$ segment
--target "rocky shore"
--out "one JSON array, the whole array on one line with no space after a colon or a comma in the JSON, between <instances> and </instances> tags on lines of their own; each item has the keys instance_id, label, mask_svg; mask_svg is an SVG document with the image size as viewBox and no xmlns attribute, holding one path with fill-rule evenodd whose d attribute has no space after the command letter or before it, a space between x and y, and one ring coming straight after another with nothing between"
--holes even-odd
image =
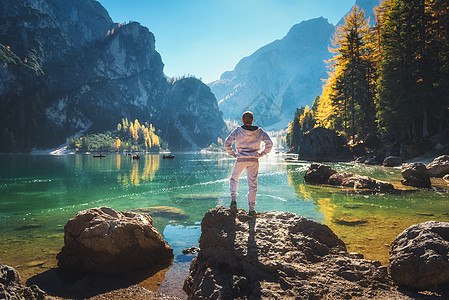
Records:
<instances>
[{"instance_id":1,"label":"rocky shore","mask_svg":"<svg viewBox=\"0 0 449 300\"><path fill-rule=\"evenodd\" d=\"M347 252L344 243L326 226L292 213L282 212L266 212L258 214L257 219L249 219L246 212L242 210L233 210L222 207L218 207L207 212L202 222L202 234L200 240L200 251L197 257L192 261L189 275L185 281L184 288L190 299L367 299L410 299L418 296L417 292L399 288L389 275L387 267L376 261L365 260L361 254Z\"/></svg>"},{"instance_id":2,"label":"rocky shore","mask_svg":"<svg viewBox=\"0 0 449 300\"><path fill-rule=\"evenodd\" d=\"M449 223L431 221L414 225L404 231L391 243L389 265L384 267L379 261L366 260L361 254L348 252L343 241L327 226L290 212L259 212L255 218L249 218L247 212L241 209L230 209L219 206L205 213L201 224L202 230L199 246L186 249L186 253L195 255L183 287L189 299L396 299L443 299L449 296ZM132 212L118 212L106 207L100 207L79 212L66 226L66 244L61 253L72 247L71 254L77 262L76 268L61 268L60 273L53 273L44 284L25 286L21 283L19 274L12 268L0 264L0 299L178 299L174 297L149 291L135 283L154 274L147 266L154 266L153 258L167 256L171 249L152 226L150 216ZM118 250L136 249L150 243L153 248L145 255L140 255L141 265L123 267ZM102 254L101 262L111 264L106 268L100 265L97 269L91 267L100 261L97 252ZM58 292L54 289L54 285L59 279L65 282ZM72 279L82 273L81 268L89 276L76 280ZM150 237L153 242L144 242ZM138 258L128 258L132 262Z\"/></svg>"},{"instance_id":3,"label":"rocky shore","mask_svg":"<svg viewBox=\"0 0 449 300\"><path fill-rule=\"evenodd\" d=\"M383 164L384 167L391 167L401 163L401 173L403 178L401 182L403 186L409 186L417 188L423 188L430 189L433 187L431 178L441 179L436 186L437 190L441 188L445 190L449 190L449 155L443 155L436 158L427 164L418 162L410 163L404 163L397 157L388 157ZM346 172L338 172L329 166L318 163L312 163L305 174L304 179L307 183L313 184L337 186L344 188L351 188L357 192L369 191L374 192L395 192L396 188L390 183L371 178L367 176L363 176Z\"/></svg>"}]
</instances>

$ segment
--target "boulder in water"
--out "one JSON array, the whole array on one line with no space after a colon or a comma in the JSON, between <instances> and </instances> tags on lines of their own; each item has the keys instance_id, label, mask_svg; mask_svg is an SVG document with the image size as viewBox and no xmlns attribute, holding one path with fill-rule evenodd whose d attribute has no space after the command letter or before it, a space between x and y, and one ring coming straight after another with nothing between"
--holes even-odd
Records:
<instances>
[{"instance_id":1,"label":"boulder in water","mask_svg":"<svg viewBox=\"0 0 449 300\"><path fill-rule=\"evenodd\" d=\"M411 163L407 164L402 164L402 175L404 179L400 181L404 185L416 187L421 188L431 188L431 183L429 174L425 165L421 163Z\"/></svg>"},{"instance_id":2,"label":"boulder in water","mask_svg":"<svg viewBox=\"0 0 449 300\"><path fill-rule=\"evenodd\" d=\"M443 155L436 158L430 163L426 165L430 177L439 177L439 178L443 177L447 174L449 174L449 155Z\"/></svg>"},{"instance_id":3,"label":"boulder in water","mask_svg":"<svg viewBox=\"0 0 449 300\"><path fill-rule=\"evenodd\" d=\"M389 264L390 273L393 280L402 285L415 289L423 290L433 288L437 285L440 285L449 283L449 222L440 222L430 221L411 226L403 232L395 239L391 245Z\"/></svg>"},{"instance_id":4,"label":"boulder in water","mask_svg":"<svg viewBox=\"0 0 449 300\"><path fill-rule=\"evenodd\" d=\"M111 274L116 274L134 270L152 267L173 258L173 250L153 226L152 219L149 215L126 211L122 212L116 211L108 207L93 208L78 212L76 216L65 225L64 246L57 256L58 264L61 268L95 271Z\"/></svg>"},{"instance_id":5,"label":"boulder in water","mask_svg":"<svg viewBox=\"0 0 449 300\"><path fill-rule=\"evenodd\" d=\"M329 166L317 163L312 163L308 170L307 171L304 177L304 179L307 183L318 184L327 184L330 176L338 172L334 170L330 167Z\"/></svg>"},{"instance_id":6,"label":"boulder in water","mask_svg":"<svg viewBox=\"0 0 449 300\"><path fill-rule=\"evenodd\" d=\"M377 180L367 176L362 176L354 174L343 172L345 173L336 173L332 175L329 179L329 184L334 185L353 188L357 190L369 190L383 192L389 192L394 191L394 186L391 184L383 181Z\"/></svg>"},{"instance_id":7,"label":"boulder in water","mask_svg":"<svg viewBox=\"0 0 449 300\"><path fill-rule=\"evenodd\" d=\"M304 177L304 178L307 183L318 184L327 184L337 186L345 187L349 187L358 190L368 190L378 192L389 192L394 191L394 186L389 183L371 178L367 176L362 176L350 173L344 172L338 172L334 170L328 166L320 164L313 163L309 168Z\"/></svg>"}]
</instances>

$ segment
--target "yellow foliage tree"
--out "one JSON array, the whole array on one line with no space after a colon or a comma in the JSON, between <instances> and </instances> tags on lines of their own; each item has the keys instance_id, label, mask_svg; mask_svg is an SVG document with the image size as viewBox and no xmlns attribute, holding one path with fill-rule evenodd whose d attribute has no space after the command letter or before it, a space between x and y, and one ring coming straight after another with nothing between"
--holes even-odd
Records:
<instances>
[{"instance_id":1,"label":"yellow foliage tree","mask_svg":"<svg viewBox=\"0 0 449 300\"><path fill-rule=\"evenodd\" d=\"M121 142L120 138L117 138L116 141L115 146L117 150L119 150L121 146Z\"/></svg>"}]
</instances>

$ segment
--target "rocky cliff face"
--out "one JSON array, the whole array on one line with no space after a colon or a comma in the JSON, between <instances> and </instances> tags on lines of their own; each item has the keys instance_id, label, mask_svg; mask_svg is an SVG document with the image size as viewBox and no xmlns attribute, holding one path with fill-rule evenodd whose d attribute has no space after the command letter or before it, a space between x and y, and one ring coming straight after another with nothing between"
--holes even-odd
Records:
<instances>
[{"instance_id":1,"label":"rocky cliff face","mask_svg":"<svg viewBox=\"0 0 449 300\"><path fill-rule=\"evenodd\" d=\"M178 132L174 132L165 138L169 144L176 147L177 143L182 144L187 143L195 147L205 145L217 139L217 133L224 134L223 128L226 126L224 122L215 97L207 86L197 79L193 78L187 78L175 81L168 92L168 110L170 123L168 125L178 129ZM170 132L169 127L165 132Z\"/></svg>"},{"instance_id":2,"label":"rocky cliff face","mask_svg":"<svg viewBox=\"0 0 449 300\"><path fill-rule=\"evenodd\" d=\"M171 148L185 149L203 147L216 140L225 126L212 94L205 95L194 91L199 90L208 91L207 87L199 81L188 80L184 83L186 94L176 93L176 101L171 95L177 85L169 84L164 74L162 60L155 48L155 37L148 29L135 22L124 25L113 23L107 12L98 2L91 0L70 1L66 0L8 0L0 2L0 43L1 49L0 114L4 122L0 126L0 138L3 145L15 144L16 148L24 148L48 146L63 142L68 135L87 130L95 131L112 130L123 117L152 123L156 129L162 129L161 135L166 137L183 136ZM200 127L187 139L186 132L192 128L192 122L188 117L177 119L170 105L173 101L179 103L187 103L216 121L210 128ZM6 59L10 56L16 56L18 60Z\"/></svg>"},{"instance_id":3,"label":"rocky cliff face","mask_svg":"<svg viewBox=\"0 0 449 300\"><path fill-rule=\"evenodd\" d=\"M328 50L335 27L323 18L317 18L294 25L283 39L275 41L261 48L249 56L242 59L237 65L233 71L223 73L220 79L209 84L219 103L219 107L223 111L225 119L239 120L244 110L251 110L260 116L255 121L259 121L258 125L275 130L285 128L293 118L296 108L307 105L311 106L315 97L322 92L323 79L328 78L325 60L329 59L332 55ZM374 21L373 8L380 2L377 0L357 0L356 4L362 9L366 11L366 15L371 17L371 25Z\"/></svg>"},{"instance_id":4,"label":"rocky cliff face","mask_svg":"<svg viewBox=\"0 0 449 300\"><path fill-rule=\"evenodd\" d=\"M61 127L68 126L80 131L91 124L93 131L101 131L113 128L121 118L126 116L151 121L156 127L163 114L167 104L166 94L169 86L163 72L163 65L160 55L155 49L155 39L152 33L146 28L136 23L130 23L118 29L112 34L83 51L75 60L75 64L69 67L57 70L58 77L65 80L57 85L64 90L63 94L47 108L46 114L55 126Z\"/></svg>"}]
</instances>

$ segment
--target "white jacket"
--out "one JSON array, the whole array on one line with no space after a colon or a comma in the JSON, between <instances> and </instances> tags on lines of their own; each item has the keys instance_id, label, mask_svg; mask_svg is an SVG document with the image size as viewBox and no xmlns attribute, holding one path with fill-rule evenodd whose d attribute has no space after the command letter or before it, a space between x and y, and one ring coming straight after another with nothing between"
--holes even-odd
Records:
<instances>
[{"instance_id":1,"label":"white jacket","mask_svg":"<svg viewBox=\"0 0 449 300\"><path fill-rule=\"evenodd\" d=\"M262 157L270 152L272 148L273 144L270 138L266 132L260 128L256 126L243 125L243 126L238 127L225 139L224 147L228 154L234 157L239 158L258 158ZM261 142L265 142L265 149L261 152L259 152L261 148ZM233 151L232 145L235 140L235 146L237 153Z\"/></svg>"}]
</instances>

